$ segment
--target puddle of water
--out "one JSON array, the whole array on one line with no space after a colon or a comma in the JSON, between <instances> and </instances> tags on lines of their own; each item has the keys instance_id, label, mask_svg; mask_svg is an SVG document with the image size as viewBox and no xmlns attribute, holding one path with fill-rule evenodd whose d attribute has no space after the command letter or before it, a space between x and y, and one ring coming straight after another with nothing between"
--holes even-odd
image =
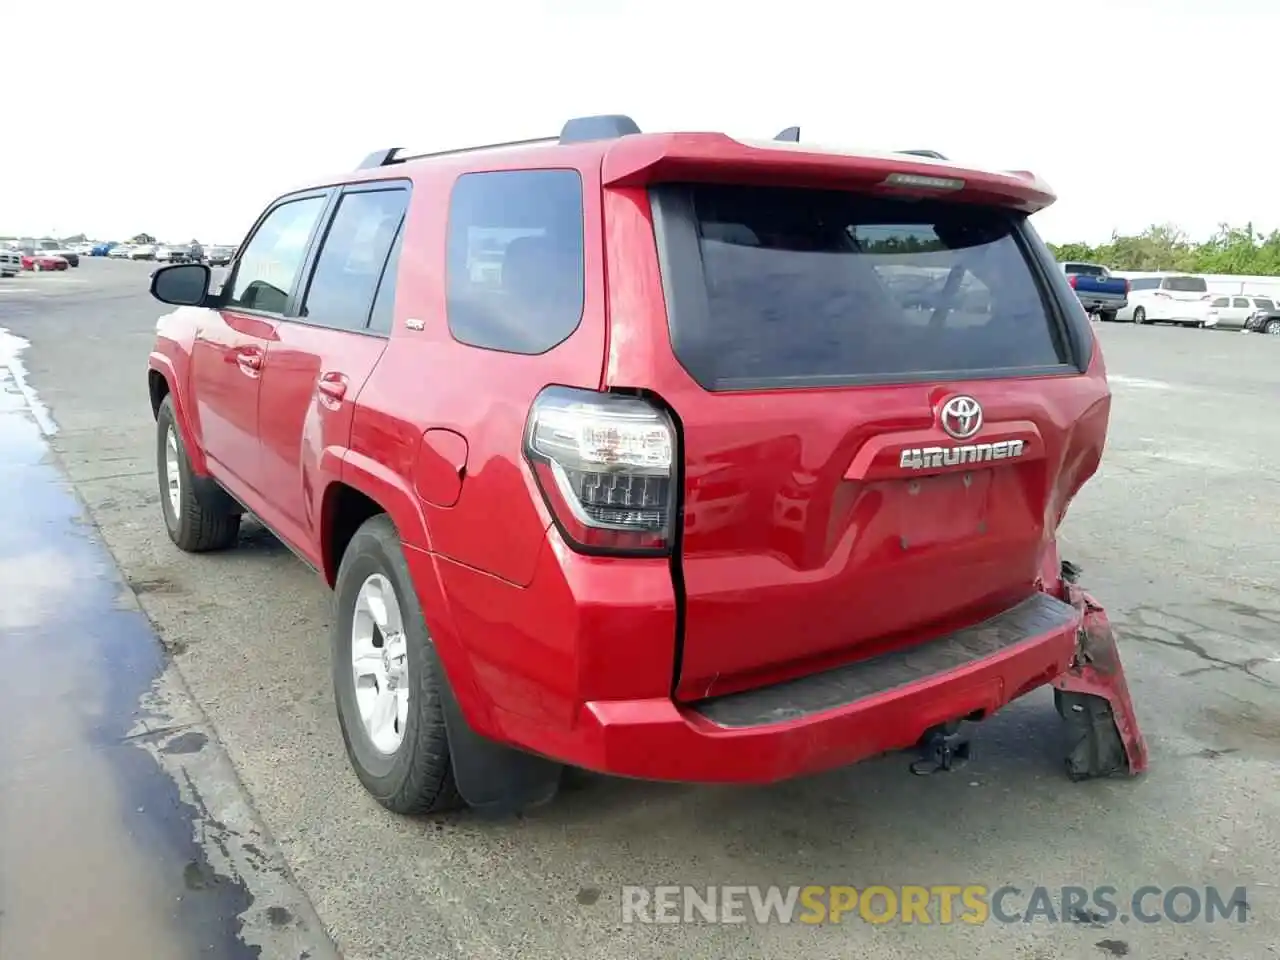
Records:
<instances>
[{"instance_id":1,"label":"puddle of water","mask_svg":"<svg viewBox=\"0 0 1280 960\"><path fill-rule=\"evenodd\" d=\"M68 482L50 460L44 438L57 428L31 393L16 357L27 343L0 330L0 601L0 957L16 960L126 960L207 957L219 960L289 960L333 957L332 947L305 899L293 887L278 851L258 825L226 757L167 660L149 622L128 590Z\"/></svg>"},{"instance_id":2,"label":"puddle of water","mask_svg":"<svg viewBox=\"0 0 1280 960\"><path fill-rule=\"evenodd\" d=\"M53 437L57 431L57 426L51 414L28 383L25 367L21 358L21 353L30 346L28 341L0 327L0 369L7 368L13 384L23 398L28 409L45 437Z\"/></svg>"}]
</instances>

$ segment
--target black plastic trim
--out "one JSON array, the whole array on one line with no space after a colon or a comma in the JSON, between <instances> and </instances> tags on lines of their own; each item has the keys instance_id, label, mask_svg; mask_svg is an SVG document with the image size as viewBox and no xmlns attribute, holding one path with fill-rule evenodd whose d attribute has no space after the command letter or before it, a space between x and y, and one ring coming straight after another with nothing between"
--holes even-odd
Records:
<instances>
[{"instance_id":1,"label":"black plastic trim","mask_svg":"<svg viewBox=\"0 0 1280 960\"><path fill-rule=\"evenodd\" d=\"M598 115L573 118L565 123L559 136L559 143L566 144L615 139L641 133L641 129L631 117L624 115Z\"/></svg>"},{"instance_id":2,"label":"black plastic trim","mask_svg":"<svg viewBox=\"0 0 1280 960\"><path fill-rule=\"evenodd\" d=\"M908 646L851 664L766 687L715 697L690 704L691 708L715 724L731 729L782 723L853 705L863 699L917 683L933 676L958 669L1067 628L1079 619L1075 606L1039 592L994 617L927 642Z\"/></svg>"},{"instance_id":3,"label":"black plastic trim","mask_svg":"<svg viewBox=\"0 0 1280 960\"><path fill-rule=\"evenodd\" d=\"M396 163L402 162L397 156L402 148L394 147L375 151L367 156L358 166L358 170L374 169L384 167Z\"/></svg>"}]
</instances>

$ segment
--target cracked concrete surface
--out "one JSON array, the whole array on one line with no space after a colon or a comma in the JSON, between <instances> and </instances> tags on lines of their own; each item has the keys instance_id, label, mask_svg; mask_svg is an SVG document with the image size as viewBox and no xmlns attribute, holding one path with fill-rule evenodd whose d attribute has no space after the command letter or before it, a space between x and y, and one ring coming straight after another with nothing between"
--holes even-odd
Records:
<instances>
[{"instance_id":1,"label":"cracked concrete surface","mask_svg":"<svg viewBox=\"0 0 1280 960\"><path fill-rule=\"evenodd\" d=\"M349 960L453 957L538 958L886 958L944 955L960 960L1090 960L1099 956L1266 958L1280 941L1280 704L1276 663L1280 606L1280 424L1273 407L1280 390L1280 338L1125 325L1100 327L1114 384L1113 428L1101 473L1074 502L1063 535L1063 555L1084 567L1083 583L1112 616L1152 759L1145 778L1071 785L1059 771L1057 718L1043 690L1008 708L978 729L971 763L953 775L913 778L899 757L765 789L706 788L616 781L582 774L555 804L517 821L491 823L469 815L434 821L392 818L366 797L347 768L331 704L326 645L328 600L318 582L268 536L250 532L239 550L216 557L181 556L165 538L149 463L153 441L143 371L159 306L146 299L146 265L89 261L81 270L83 284L0 298L0 324L30 339L29 378L61 427L55 446L114 552L298 880ZM1127 893L1147 884L1248 888L1247 923L1097 923L1086 914L1057 923L959 925L625 926L619 920L621 884L1013 883L1019 887L1110 884Z\"/></svg>"}]
</instances>

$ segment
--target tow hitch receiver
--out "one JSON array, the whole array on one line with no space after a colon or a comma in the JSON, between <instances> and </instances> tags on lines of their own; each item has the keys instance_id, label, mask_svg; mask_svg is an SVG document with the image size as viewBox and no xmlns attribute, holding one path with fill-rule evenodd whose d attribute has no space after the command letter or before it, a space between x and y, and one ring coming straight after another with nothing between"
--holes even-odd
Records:
<instances>
[{"instance_id":1,"label":"tow hitch receiver","mask_svg":"<svg viewBox=\"0 0 1280 960\"><path fill-rule=\"evenodd\" d=\"M971 732L959 720L934 727L926 732L920 743L921 756L911 764L910 769L913 774L923 776L938 772L949 772L971 758Z\"/></svg>"},{"instance_id":2,"label":"tow hitch receiver","mask_svg":"<svg viewBox=\"0 0 1280 960\"><path fill-rule=\"evenodd\" d=\"M1067 727L1068 741L1066 760L1067 773L1074 781L1118 774L1138 775L1146 769L1148 761L1147 748L1139 727L1113 630L1103 608L1075 583L1080 571L1069 563L1063 563L1063 598L1082 613L1075 655L1069 668L1053 680L1055 704Z\"/></svg>"}]
</instances>

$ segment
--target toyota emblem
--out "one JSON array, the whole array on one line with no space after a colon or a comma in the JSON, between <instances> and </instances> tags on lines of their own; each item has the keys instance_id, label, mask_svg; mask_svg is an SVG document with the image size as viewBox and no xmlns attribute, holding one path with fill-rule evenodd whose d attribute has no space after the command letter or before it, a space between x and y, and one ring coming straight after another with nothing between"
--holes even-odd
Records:
<instances>
[{"instance_id":1,"label":"toyota emblem","mask_svg":"<svg viewBox=\"0 0 1280 960\"><path fill-rule=\"evenodd\" d=\"M961 395L950 398L942 407L940 413L940 425L945 432L956 440L965 440L971 438L981 429L983 422L983 413L980 405L972 396Z\"/></svg>"}]
</instances>

